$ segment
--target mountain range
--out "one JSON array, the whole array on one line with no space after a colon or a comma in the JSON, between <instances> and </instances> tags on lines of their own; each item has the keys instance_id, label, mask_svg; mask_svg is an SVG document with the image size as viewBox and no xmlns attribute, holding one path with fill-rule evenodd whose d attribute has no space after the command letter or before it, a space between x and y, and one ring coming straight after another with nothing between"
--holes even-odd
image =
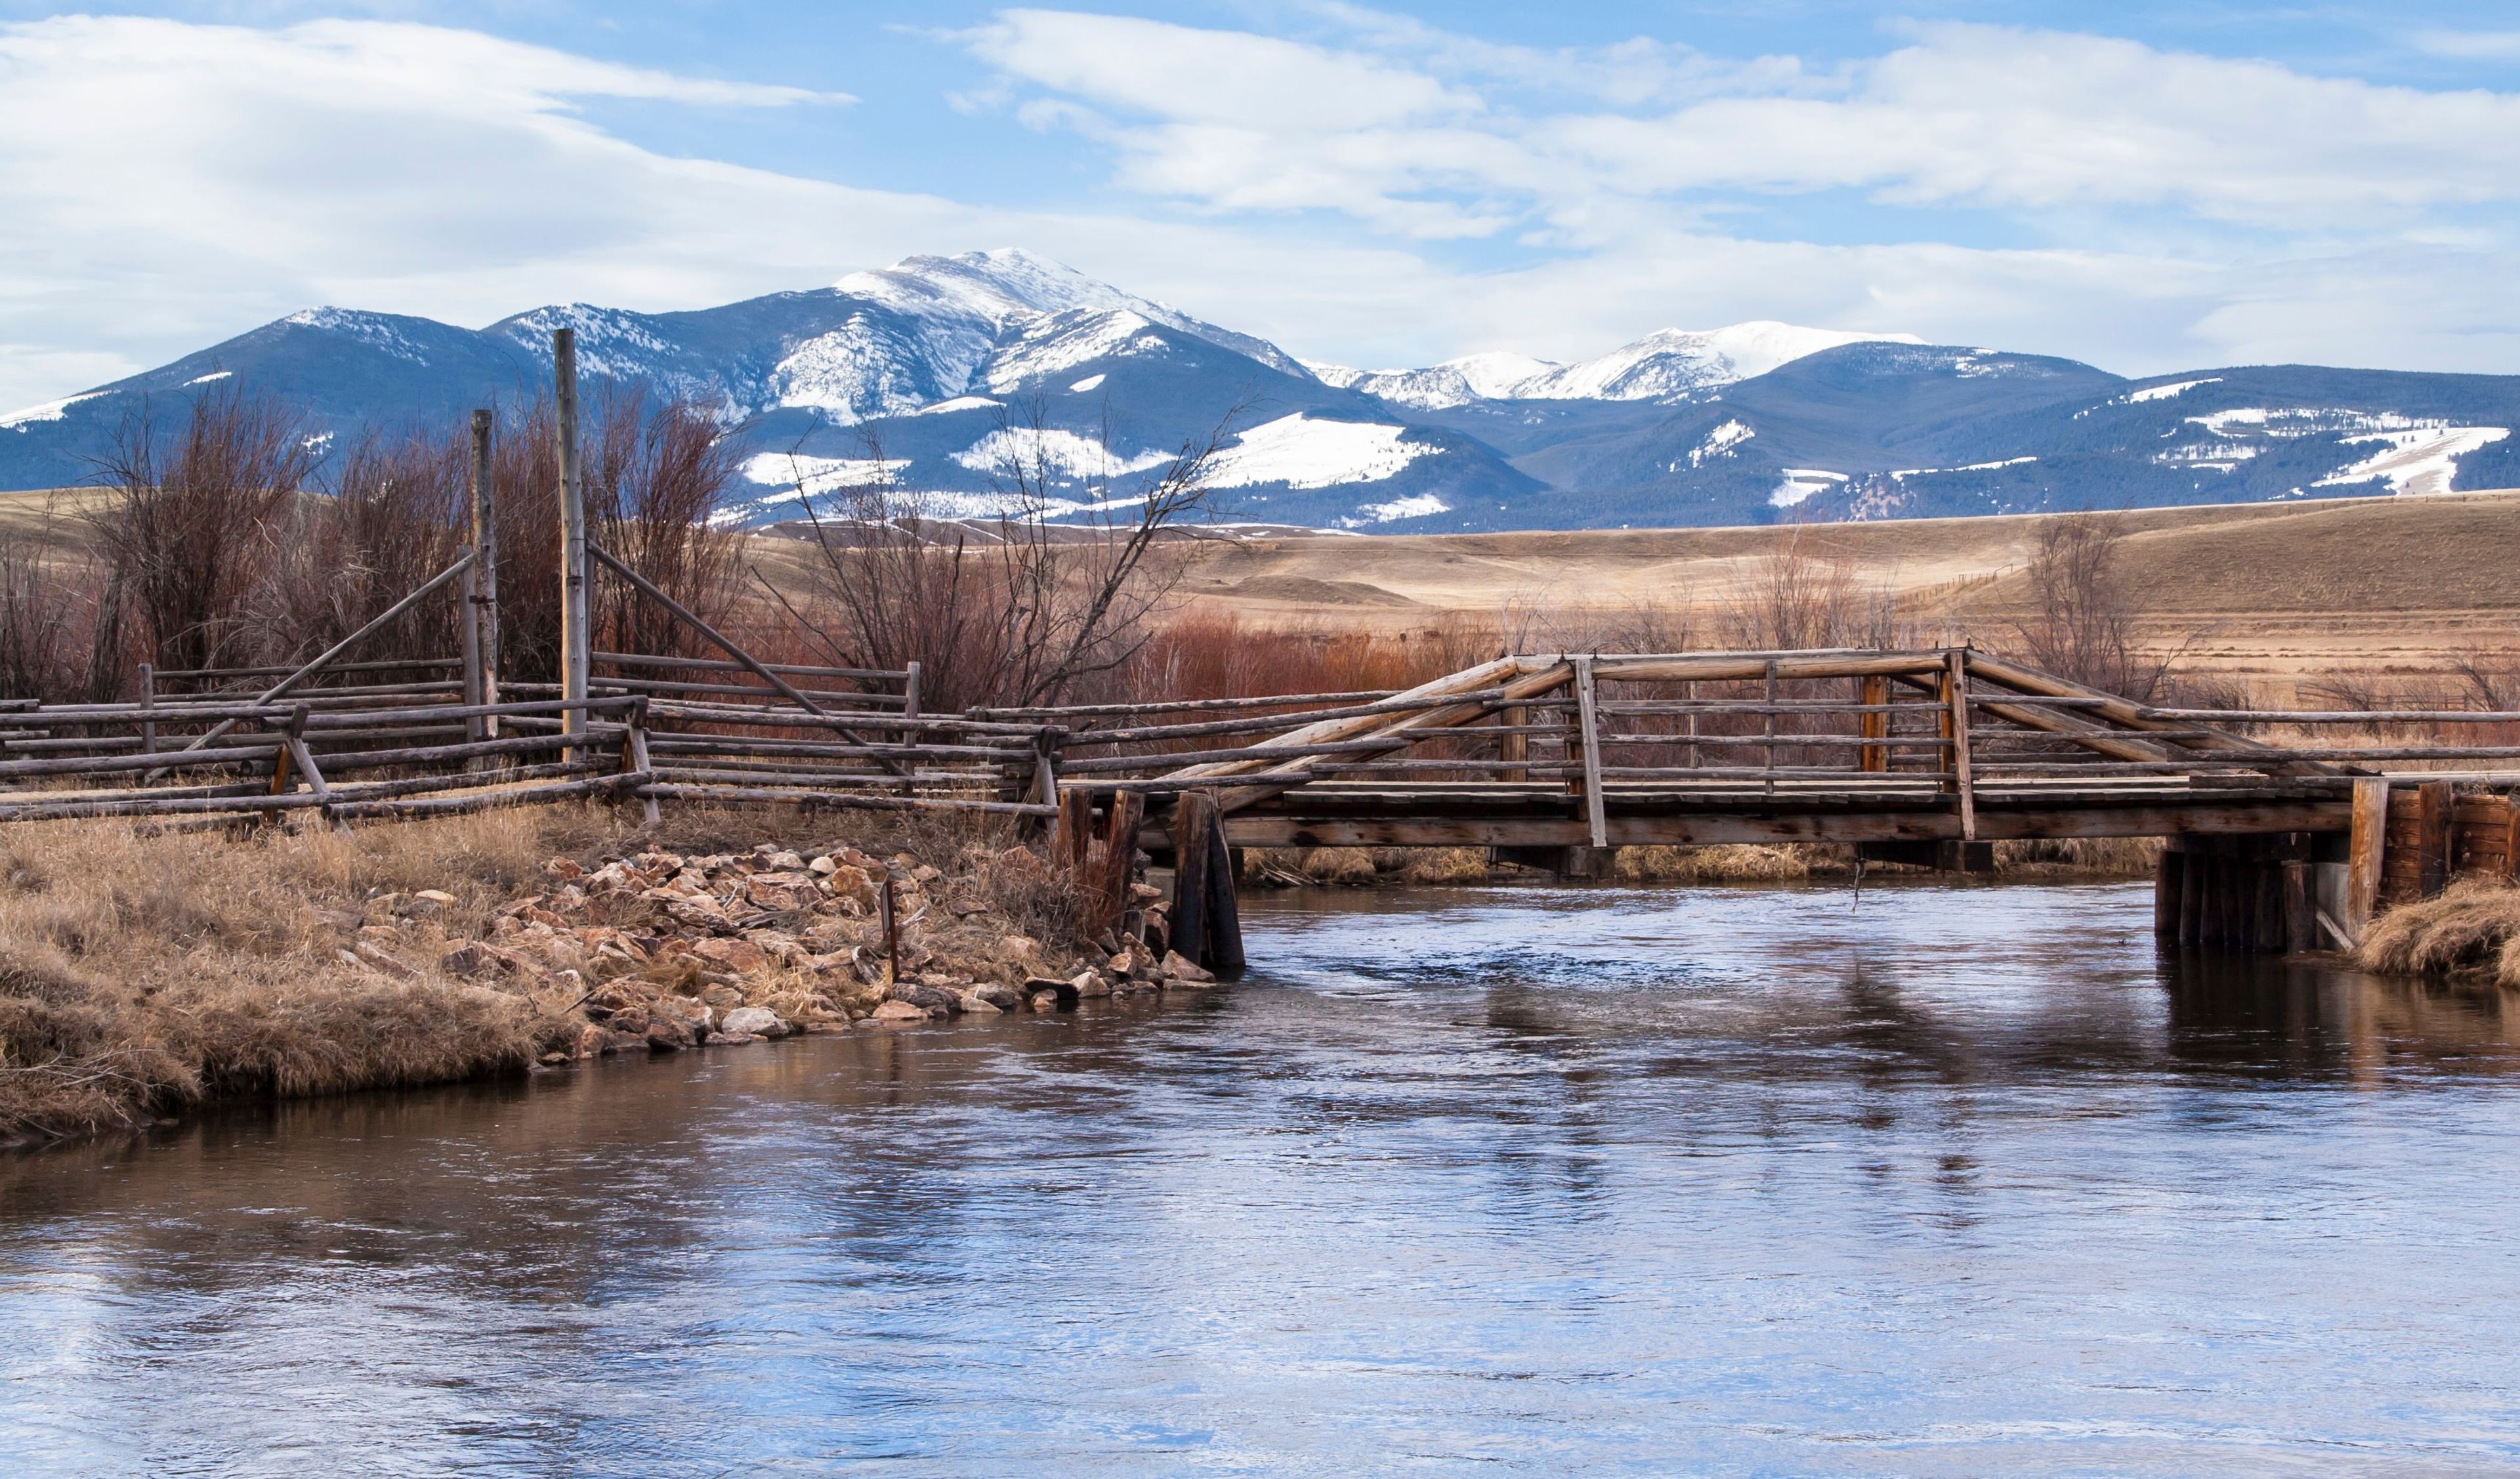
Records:
<instances>
[{"instance_id":1,"label":"mountain range","mask_svg":"<svg viewBox=\"0 0 2520 1479\"><path fill-rule=\"evenodd\" d=\"M1377 532L1722 525L2426 493L2520 485L2520 378L2286 366L2225 367L2131 380L2068 359L1759 321L1707 331L1662 330L1596 358L1564 364L1491 352L1417 369L1368 371L1298 359L1266 340L1210 324L1022 251L904 259L817 289L687 312L644 313L580 304L537 308L473 331L417 317L326 307L295 313L159 368L0 418L0 488L81 484L135 412L160 419L211 389L264 393L298 406L316 436L454 420L478 403L519 404L549 382L552 329L575 328L582 374L699 404L725 426L743 480L729 520L761 525L795 515L798 497L885 474L944 516L994 511L1010 454L1050 471L1062 512L1129 485L1230 417L1231 436L1210 476L1232 518Z\"/></svg>"}]
</instances>

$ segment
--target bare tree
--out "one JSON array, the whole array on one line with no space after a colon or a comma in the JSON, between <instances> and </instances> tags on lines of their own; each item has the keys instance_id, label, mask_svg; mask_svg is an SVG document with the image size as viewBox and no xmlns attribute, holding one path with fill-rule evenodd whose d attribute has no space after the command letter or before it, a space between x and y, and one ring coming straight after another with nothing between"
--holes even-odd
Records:
<instances>
[{"instance_id":1,"label":"bare tree","mask_svg":"<svg viewBox=\"0 0 2520 1479\"><path fill-rule=\"evenodd\" d=\"M867 442L872 475L821 495L801 473L794 484L818 551L818 613L796 617L838 666L894 669L921 662L923 690L938 708L1047 705L1126 667L1152 634L1151 619L1180 579L1184 539L1215 510L1209 480L1239 406L1125 490L1107 450L1109 429L1093 440L1052 426L1038 400L1019 419L1005 414L988 442L998 453L988 517L946 518L939 499L901 489L878 440Z\"/></svg>"},{"instance_id":2,"label":"bare tree","mask_svg":"<svg viewBox=\"0 0 2520 1479\"><path fill-rule=\"evenodd\" d=\"M2122 585L2119 563L2124 522L2112 516L2084 513L2042 520L2026 572L2031 613L2017 627L2022 644L2041 667L2071 680L2146 703L2158 696L2168 677L2170 659L2147 659L2138 652L2136 635L2136 612Z\"/></svg>"},{"instance_id":3,"label":"bare tree","mask_svg":"<svg viewBox=\"0 0 2520 1479\"><path fill-rule=\"evenodd\" d=\"M277 509L263 535L269 544L251 608L257 657L272 663L309 657L357 629L454 561L466 539L463 524L468 449L460 435L414 430L397 437L365 435L339 458L328 499L300 499ZM457 650L459 614L452 601L428 603L369 639L357 658L444 658Z\"/></svg>"},{"instance_id":4,"label":"bare tree","mask_svg":"<svg viewBox=\"0 0 2520 1479\"><path fill-rule=\"evenodd\" d=\"M91 517L96 534L153 659L161 667L187 670L220 666L236 656L248 637L249 608L271 548L264 533L287 505L302 496L318 457L301 418L271 401L228 391L202 395L192 404L183 433L161 439L146 404L123 425L115 445L100 464L111 493Z\"/></svg>"},{"instance_id":5,"label":"bare tree","mask_svg":"<svg viewBox=\"0 0 2520 1479\"><path fill-rule=\"evenodd\" d=\"M1851 559L1813 547L1805 526L1796 524L1786 539L1750 563L1728 595L1718 620L1723 640L1731 647L1746 650L1799 650L1859 646L1888 647L1905 637L1888 591L1859 580Z\"/></svg>"}]
</instances>

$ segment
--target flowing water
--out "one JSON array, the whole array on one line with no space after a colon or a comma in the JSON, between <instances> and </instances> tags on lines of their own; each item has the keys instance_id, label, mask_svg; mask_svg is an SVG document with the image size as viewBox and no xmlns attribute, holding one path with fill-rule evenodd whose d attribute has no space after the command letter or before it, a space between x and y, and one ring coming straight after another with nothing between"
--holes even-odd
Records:
<instances>
[{"instance_id":1,"label":"flowing water","mask_svg":"<svg viewBox=\"0 0 2520 1479\"><path fill-rule=\"evenodd\" d=\"M1586 889L1258 896L1249 901L1250 982L1157 1003L604 1064L519 1083L232 1111L152 1135L0 1162L0 1469L10 1473L1006 1474L2508 1472L2520 1466L2520 1000L2257 962L2158 957L2144 887L1904 887L1877 890Z\"/></svg>"}]
</instances>

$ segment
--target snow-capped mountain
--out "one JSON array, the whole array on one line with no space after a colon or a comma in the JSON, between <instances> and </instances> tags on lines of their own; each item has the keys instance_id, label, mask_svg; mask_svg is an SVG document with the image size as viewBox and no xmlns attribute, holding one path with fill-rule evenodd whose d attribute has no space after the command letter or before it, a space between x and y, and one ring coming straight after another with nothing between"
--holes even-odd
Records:
<instances>
[{"instance_id":1,"label":"snow-capped mountain","mask_svg":"<svg viewBox=\"0 0 2520 1479\"><path fill-rule=\"evenodd\" d=\"M1012 463L1047 478L1056 515L1127 490L1224 427L1210 478L1232 518L1389 532L1716 524L2434 492L2520 484L2520 377L2396 374L2292 366L2207 369L2134 382L2071 360L1764 321L1706 331L1663 330L1592 359L1560 364L1507 352L1474 354L1419 369L1371 372L1298 361L1271 343L1200 320L1018 250L913 257L823 287L688 312L645 313L578 303L536 308L473 331L415 317L331 307L304 310L141 375L0 417L0 488L80 484L137 411L170 426L195 397L236 391L287 401L338 445L363 428L457 423L472 406L523 404L548 386L551 329L574 327L584 375L701 405L723 423L742 477L730 521L761 525L795 516L798 502L881 479L944 514L1004 509Z\"/></svg>"},{"instance_id":2,"label":"snow-capped mountain","mask_svg":"<svg viewBox=\"0 0 2520 1479\"><path fill-rule=\"evenodd\" d=\"M1334 365L1308 366L1327 383L1360 390L1389 401L1424 409L1444 409L1481 401L1527 399L1649 400L1673 404L1707 391L1767 373L1793 360L1849 344L1871 342L1921 344L1914 335L1827 331L1762 319L1712 330L1666 329L1591 359L1563 365L1508 352L1474 354L1417 370L1362 371Z\"/></svg>"}]
</instances>

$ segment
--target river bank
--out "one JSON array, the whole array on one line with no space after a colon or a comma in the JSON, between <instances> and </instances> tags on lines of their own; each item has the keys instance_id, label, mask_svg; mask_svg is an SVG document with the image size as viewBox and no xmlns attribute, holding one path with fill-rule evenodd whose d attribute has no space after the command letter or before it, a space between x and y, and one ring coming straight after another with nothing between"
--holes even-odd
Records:
<instances>
[{"instance_id":1,"label":"river bank","mask_svg":"<svg viewBox=\"0 0 2520 1479\"><path fill-rule=\"evenodd\" d=\"M0 835L0 1140L38 1141L148 1124L205 1104L518 1075L623 1051L649 1053L1012 1011L1043 1011L1086 997L1199 986L1205 973L1135 942L1082 939L1074 889L1014 838L985 826L865 825L841 839L829 821L793 815L678 811L656 829L629 828L608 810L568 808L506 811L348 831L172 832L122 822L22 823ZM890 878L894 929L884 929L883 882Z\"/></svg>"}]
</instances>

